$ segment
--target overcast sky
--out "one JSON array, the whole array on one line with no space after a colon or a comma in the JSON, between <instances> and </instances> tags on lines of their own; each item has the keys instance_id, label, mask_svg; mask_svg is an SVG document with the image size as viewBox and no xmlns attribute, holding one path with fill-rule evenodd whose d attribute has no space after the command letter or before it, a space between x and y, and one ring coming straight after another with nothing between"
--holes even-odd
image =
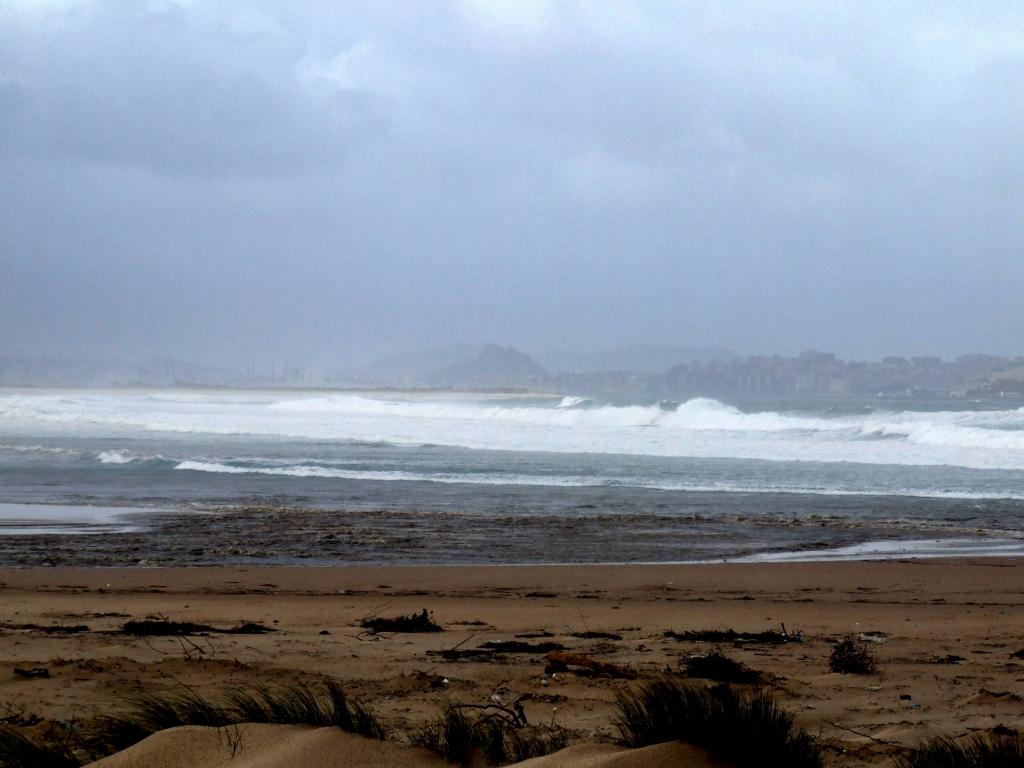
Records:
<instances>
[{"instance_id":1,"label":"overcast sky","mask_svg":"<svg viewBox=\"0 0 1024 768\"><path fill-rule=\"evenodd\" d=\"M815 347L862 359L888 354L1024 353L1024 8L1018 3L621 2L500 0L450 2L236 2L232 0L0 0L0 354L138 357L167 355L204 361L342 363L417 347L489 340L529 349L594 348L637 342L726 345L742 352L792 353Z\"/></svg>"}]
</instances>

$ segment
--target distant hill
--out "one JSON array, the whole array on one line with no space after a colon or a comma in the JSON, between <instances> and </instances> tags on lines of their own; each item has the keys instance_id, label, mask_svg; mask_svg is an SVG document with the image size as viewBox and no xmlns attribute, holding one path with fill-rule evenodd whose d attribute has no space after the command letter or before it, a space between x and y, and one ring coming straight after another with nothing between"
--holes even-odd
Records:
<instances>
[{"instance_id":1,"label":"distant hill","mask_svg":"<svg viewBox=\"0 0 1024 768\"><path fill-rule=\"evenodd\" d=\"M425 383L429 386L462 389L480 389L510 387L529 387L542 384L547 375L544 369L529 355L513 348L490 344L485 346L474 356L436 370L425 376Z\"/></svg>"},{"instance_id":2,"label":"distant hill","mask_svg":"<svg viewBox=\"0 0 1024 768\"><path fill-rule=\"evenodd\" d=\"M415 351L388 357L335 378L348 383L372 386L464 388L532 387L541 385L549 376L567 373L583 374L616 371L650 374L662 374L677 365L703 361L727 361L736 359L736 355L726 348L659 345L628 345L586 354L573 352L530 355L514 348L490 344L486 345L455 345Z\"/></svg>"},{"instance_id":3,"label":"distant hill","mask_svg":"<svg viewBox=\"0 0 1024 768\"><path fill-rule=\"evenodd\" d=\"M736 359L737 355L730 350L720 347L701 347L658 345L627 345L587 354L551 353L535 355L540 364L553 373L589 373L607 371L626 371L642 373L662 373L677 365L703 361L728 361Z\"/></svg>"},{"instance_id":4,"label":"distant hill","mask_svg":"<svg viewBox=\"0 0 1024 768\"><path fill-rule=\"evenodd\" d=\"M439 347L402 353L390 356L353 370L344 374L339 374L335 377L356 383L377 386L411 387L428 386L427 379L431 373L469 359L473 359L481 353L483 346L466 344Z\"/></svg>"}]
</instances>

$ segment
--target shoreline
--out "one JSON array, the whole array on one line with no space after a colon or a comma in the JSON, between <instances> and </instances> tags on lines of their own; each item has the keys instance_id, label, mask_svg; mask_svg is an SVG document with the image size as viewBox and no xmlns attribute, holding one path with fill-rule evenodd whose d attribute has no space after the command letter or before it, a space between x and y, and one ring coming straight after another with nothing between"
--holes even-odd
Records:
<instances>
[{"instance_id":1,"label":"shoreline","mask_svg":"<svg viewBox=\"0 0 1024 768\"><path fill-rule=\"evenodd\" d=\"M870 552L835 556L821 556L851 548L770 553L732 558L699 560L567 562L554 561L534 562L489 562L485 563L463 562L437 563L409 562L339 562L334 564L314 563L231 563L159 564L59 565L0 563L0 573L38 570L50 572L73 570L120 571L233 570L328 570L375 568L421 569L448 568L452 569L609 568L657 568L729 566L738 565L776 566L789 565L823 565L837 563L860 563L867 564L929 561L957 564L980 564L985 561L1024 561L1024 542L1016 540L998 540L1008 547L1020 548L1020 552L1008 552L1000 548L992 551L962 550L955 548L939 553L906 551L874 554ZM916 541L881 541L864 544L920 543ZM82 536L95 535L90 533L73 533ZM55 532L51 535L70 535ZM937 543L943 540L929 540Z\"/></svg>"},{"instance_id":2,"label":"shoreline","mask_svg":"<svg viewBox=\"0 0 1024 768\"><path fill-rule=\"evenodd\" d=\"M0 503L0 567L225 567L333 567L381 564L489 566L502 565L671 565L764 562L815 562L1024 557L1024 539L1014 530L951 525L942 517L929 523L907 521L895 526L884 519L853 524L834 515L791 516L782 507L762 517L748 509L712 519L695 509L686 514L639 513L558 515L556 511L530 516L507 511L494 514L425 510L230 505L216 509L190 509L18 503Z\"/></svg>"},{"instance_id":3,"label":"shoreline","mask_svg":"<svg viewBox=\"0 0 1024 768\"><path fill-rule=\"evenodd\" d=\"M941 558L889 558L882 560L816 560L768 562L760 561L719 561L663 563L562 563L426 564L367 563L328 565L287 565L271 564L104 566L0 566L0 592L21 589L35 589L47 581L58 589L116 591L116 585L103 579L113 574L132 591L144 590L154 575L162 575L186 591L199 587L215 591L225 583L221 577L229 575L243 579L234 583L241 588L253 587L246 580L270 577L293 584L322 585L328 580L366 585L384 576L396 584L383 585L417 595L427 584L452 589L447 577L458 575L463 592L498 584L507 587L527 588L537 582L555 582L563 588L586 585L592 581L613 577L616 591L644 588L671 576L683 583L722 587L729 583L745 583L754 591L765 571L772 574L771 584L776 587L793 586L812 575L818 588L841 588L854 579L863 585L881 582L894 589L899 579L906 579L923 569L929 570L929 584L913 580L915 588L929 593L949 591L962 582L966 571L976 578L992 569L1009 569L1024 575L1024 557L997 555ZM160 584L161 591L173 593L174 587ZM1020 584L1021 605L1024 605L1024 579ZM258 586L265 590L270 586L266 583ZM330 587L320 587L333 595Z\"/></svg>"}]
</instances>

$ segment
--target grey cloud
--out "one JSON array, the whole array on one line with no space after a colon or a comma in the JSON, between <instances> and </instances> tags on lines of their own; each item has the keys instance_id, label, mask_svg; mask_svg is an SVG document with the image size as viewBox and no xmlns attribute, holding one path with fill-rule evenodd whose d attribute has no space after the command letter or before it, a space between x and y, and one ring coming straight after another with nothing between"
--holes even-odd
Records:
<instances>
[{"instance_id":1,"label":"grey cloud","mask_svg":"<svg viewBox=\"0 0 1024 768\"><path fill-rule=\"evenodd\" d=\"M181 11L145 12L130 4L94 11L46 41L19 89L20 102L6 135L7 152L54 157L68 155L92 162L134 165L190 176L304 172L343 161L353 150L387 129L387 118L381 103L372 93L340 89L314 93L298 85L287 59L273 69L261 59L263 47L283 44L260 39L253 17L242 17L247 40L233 39L238 33L230 18L210 30L193 30L181 16Z\"/></svg>"},{"instance_id":2,"label":"grey cloud","mask_svg":"<svg viewBox=\"0 0 1024 768\"><path fill-rule=\"evenodd\" d=\"M1024 282L1024 160L1018 145L1024 130L1024 29L1008 2L987 13L945 5L640 4L536 3L528 19L472 12L472 4L217 2L152 5L85 0L46 14L0 15L0 269L0 352L136 354L154 351L209 360L305 359L312 362L371 357L423 345L493 340L533 348L597 347L632 342L726 345L743 351L794 352L811 345L855 356L983 350L1018 354Z\"/></svg>"}]
</instances>

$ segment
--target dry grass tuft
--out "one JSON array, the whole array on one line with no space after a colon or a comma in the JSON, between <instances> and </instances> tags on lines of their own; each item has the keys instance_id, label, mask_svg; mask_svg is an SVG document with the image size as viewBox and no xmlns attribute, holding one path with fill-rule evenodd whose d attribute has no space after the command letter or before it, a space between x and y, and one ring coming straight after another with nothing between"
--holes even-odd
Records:
<instances>
[{"instance_id":1,"label":"dry grass tuft","mask_svg":"<svg viewBox=\"0 0 1024 768\"><path fill-rule=\"evenodd\" d=\"M794 724L793 715L777 705L766 693L739 694L726 685L719 685L712 688L696 687L665 678L644 684L636 693L622 693L617 698L619 741L630 748L678 740L693 744L706 750L715 759L742 765L784 765L788 768L820 768L822 764L821 748L815 739Z\"/></svg>"}]
</instances>

